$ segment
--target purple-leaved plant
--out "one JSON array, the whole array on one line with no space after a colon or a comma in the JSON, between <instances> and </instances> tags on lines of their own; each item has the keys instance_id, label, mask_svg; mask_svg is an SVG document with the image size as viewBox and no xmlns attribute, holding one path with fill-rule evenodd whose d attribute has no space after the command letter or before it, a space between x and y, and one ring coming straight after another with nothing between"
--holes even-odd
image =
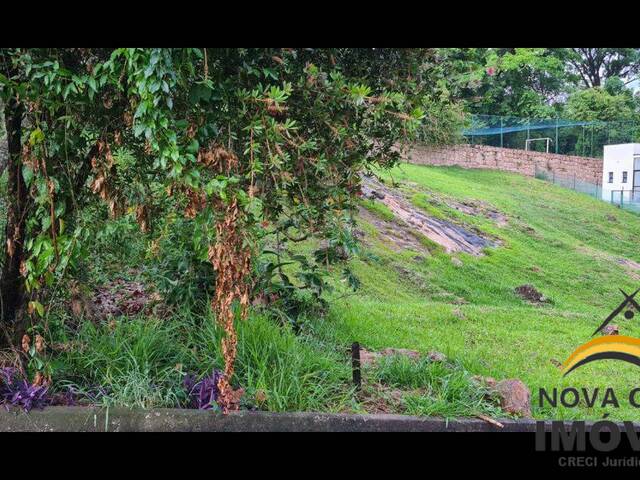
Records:
<instances>
[{"instance_id":1,"label":"purple-leaved plant","mask_svg":"<svg viewBox=\"0 0 640 480\"><path fill-rule=\"evenodd\" d=\"M217 402L219 395L218 384L219 380L222 376L222 372L218 370L214 370L212 374L204 377L198 382L195 376L187 375L184 380L184 386L188 394L190 408L207 410L211 409L218 408Z\"/></svg>"},{"instance_id":2,"label":"purple-leaved plant","mask_svg":"<svg viewBox=\"0 0 640 480\"><path fill-rule=\"evenodd\" d=\"M70 389L65 393L49 394L49 385L45 384L37 386L30 384L21 374L18 369L11 367L0 368L0 404L4 404L7 409L11 406L19 407L27 412L34 408L41 409L46 406L59 405L71 406L77 404L75 393Z\"/></svg>"},{"instance_id":3,"label":"purple-leaved plant","mask_svg":"<svg viewBox=\"0 0 640 480\"><path fill-rule=\"evenodd\" d=\"M48 402L46 396L48 389L48 385L33 386L25 379L20 377L19 372L16 368L10 367L0 369L0 400L7 407L11 405L23 408L27 412L34 408L44 408Z\"/></svg>"}]
</instances>

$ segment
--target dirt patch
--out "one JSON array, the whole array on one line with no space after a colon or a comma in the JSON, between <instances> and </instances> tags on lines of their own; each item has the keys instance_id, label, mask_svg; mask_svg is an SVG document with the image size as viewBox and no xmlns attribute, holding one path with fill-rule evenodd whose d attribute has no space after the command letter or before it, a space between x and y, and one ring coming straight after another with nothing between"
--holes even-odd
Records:
<instances>
[{"instance_id":1,"label":"dirt patch","mask_svg":"<svg viewBox=\"0 0 640 480\"><path fill-rule=\"evenodd\" d=\"M640 271L640 263L637 262L629 259L623 258L619 258L617 261L618 264L622 265L627 268L634 271Z\"/></svg>"},{"instance_id":2,"label":"dirt patch","mask_svg":"<svg viewBox=\"0 0 640 480\"><path fill-rule=\"evenodd\" d=\"M372 414L379 414L402 413L405 409L403 398L405 392L397 388L393 388L379 383L375 383L370 385L365 385L363 389L358 395L361 405L366 412Z\"/></svg>"},{"instance_id":3,"label":"dirt patch","mask_svg":"<svg viewBox=\"0 0 640 480\"><path fill-rule=\"evenodd\" d=\"M548 302L548 299L532 285L526 284L527 285L522 285L515 288L516 293L521 297L529 302L536 303L540 304Z\"/></svg>"},{"instance_id":4,"label":"dirt patch","mask_svg":"<svg viewBox=\"0 0 640 480\"><path fill-rule=\"evenodd\" d=\"M161 303L161 297L157 292L153 292L149 289L141 282L122 279L115 279L96 289L91 300L90 310L94 320L104 320L110 317L127 316L132 316L141 313L149 314L153 313L158 314L160 309L165 306Z\"/></svg>"},{"instance_id":5,"label":"dirt patch","mask_svg":"<svg viewBox=\"0 0 640 480\"><path fill-rule=\"evenodd\" d=\"M378 351L370 351L364 348L360 348L360 358L362 366L375 366L379 360L383 358L397 356L403 356L412 360L417 361L424 357L425 357L432 362L446 362L447 358L443 353L436 351L430 351L426 355L414 350L398 348L388 348Z\"/></svg>"},{"instance_id":6,"label":"dirt patch","mask_svg":"<svg viewBox=\"0 0 640 480\"><path fill-rule=\"evenodd\" d=\"M608 324L602 329L601 334L601 335L605 336L610 335L619 335L619 326L614 324Z\"/></svg>"},{"instance_id":7,"label":"dirt patch","mask_svg":"<svg viewBox=\"0 0 640 480\"><path fill-rule=\"evenodd\" d=\"M437 219L426 215L413 206L400 194L390 189L377 180L371 177L364 177L362 188L364 197L380 201L392 211L396 218L407 224L403 229L408 236L408 231L412 231L422 235L444 248L447 253L463 252L478 256L482 255L482 248L496 246L496 243L469 230L445 220ZM409 242L412 246L419 241ZM403 239L404 244L408 241Z\"/></svg>"},{"instance_id":8,"label":"dirt patch","mask_svg":"<svg viewBox=\"0 0 640 480\"><path fill-rule=\"evenodd\" d=\"M621 257L617 257L609 253L586 246L580 246L576 248L578 252L604 262L614 262L622 266L633 280L640 281L640 263L630 259Z\"/></svg>"}]
</instances>

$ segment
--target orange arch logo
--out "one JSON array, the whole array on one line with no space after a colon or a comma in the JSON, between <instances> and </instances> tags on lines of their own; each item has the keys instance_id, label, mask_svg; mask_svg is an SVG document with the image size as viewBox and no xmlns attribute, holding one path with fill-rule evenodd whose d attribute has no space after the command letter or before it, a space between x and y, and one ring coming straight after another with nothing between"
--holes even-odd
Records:
<instances>
[{"instance_id":1,"label":"orange arch logo","mask_svg":"<svg viewBox=\"0 0 640 480\"><path fill-rule=\"evenodd\" d=\"M626 336L612 335L593 339L577 348L567 359L562 366L563 376L565 376L579 367L594 361L607 359L620 360L640 366L640 339ZM630 319L634 317L634 310L640 313L640 305L633 299L640 290L639 288L633 294L629 295L622 290L620 290L626 298L605 320L595 331L592 336L603 330L613 319L625 309L624 315L626 319Z\"/></svg>"}]
</instances>

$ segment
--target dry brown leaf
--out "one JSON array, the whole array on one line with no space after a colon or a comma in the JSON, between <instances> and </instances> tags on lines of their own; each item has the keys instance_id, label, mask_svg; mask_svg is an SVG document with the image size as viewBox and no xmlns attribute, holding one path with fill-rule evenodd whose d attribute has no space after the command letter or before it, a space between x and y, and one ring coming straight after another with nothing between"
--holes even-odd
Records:
<instances>
[{"instance_id":1,"label":"dry brown leaf","mask_svg":"<svg viewBox=\"0 0 640 480\"><path fill-rule=\"evenodd\" d=\"M45 343L44 339L40 334L36 334L35 339L35 344L36 352L41 353L43 353L45 349Z\"/></svg>"},{"instance_id":2,"label":"dry brown leaf","mask_svg":"<svg viewBox=\"0 0 640 480\"><path fill-rule=\"evenodd\" d=\"M34 380L32 384L34 386L40 386L44 383L45 379L44 375L39 371L37 371L34 377Z\"/></svg>"},{"instance_id":3,"label":"dry brown leaf","mask_svg":"<svg viewBox=\"0 0 640 480\"><path fill-rule=\"evenodd\" d=\"M21 345L23 352L28 353L30 348L31 341L30 337L26 334L24 334L22 338Z\"/></svg>"}]
</instances>

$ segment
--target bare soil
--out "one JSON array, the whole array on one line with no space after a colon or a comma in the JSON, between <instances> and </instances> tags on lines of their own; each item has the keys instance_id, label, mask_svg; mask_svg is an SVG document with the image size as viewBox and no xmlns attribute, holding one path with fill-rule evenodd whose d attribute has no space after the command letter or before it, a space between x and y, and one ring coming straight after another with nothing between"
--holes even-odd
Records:
<instances>
[{"instance_id":1,"label":"bare soil","mask_svg":"<svg viewBox=\"0 0 640 480\"><path fill-rule=\"evenodd\" d=\"M516 287L515 292L524 299L530 302L535 303L545 303L548 301L541 292L539 292L533 285L527 284Z\"/></svg>"}]
</instances>

